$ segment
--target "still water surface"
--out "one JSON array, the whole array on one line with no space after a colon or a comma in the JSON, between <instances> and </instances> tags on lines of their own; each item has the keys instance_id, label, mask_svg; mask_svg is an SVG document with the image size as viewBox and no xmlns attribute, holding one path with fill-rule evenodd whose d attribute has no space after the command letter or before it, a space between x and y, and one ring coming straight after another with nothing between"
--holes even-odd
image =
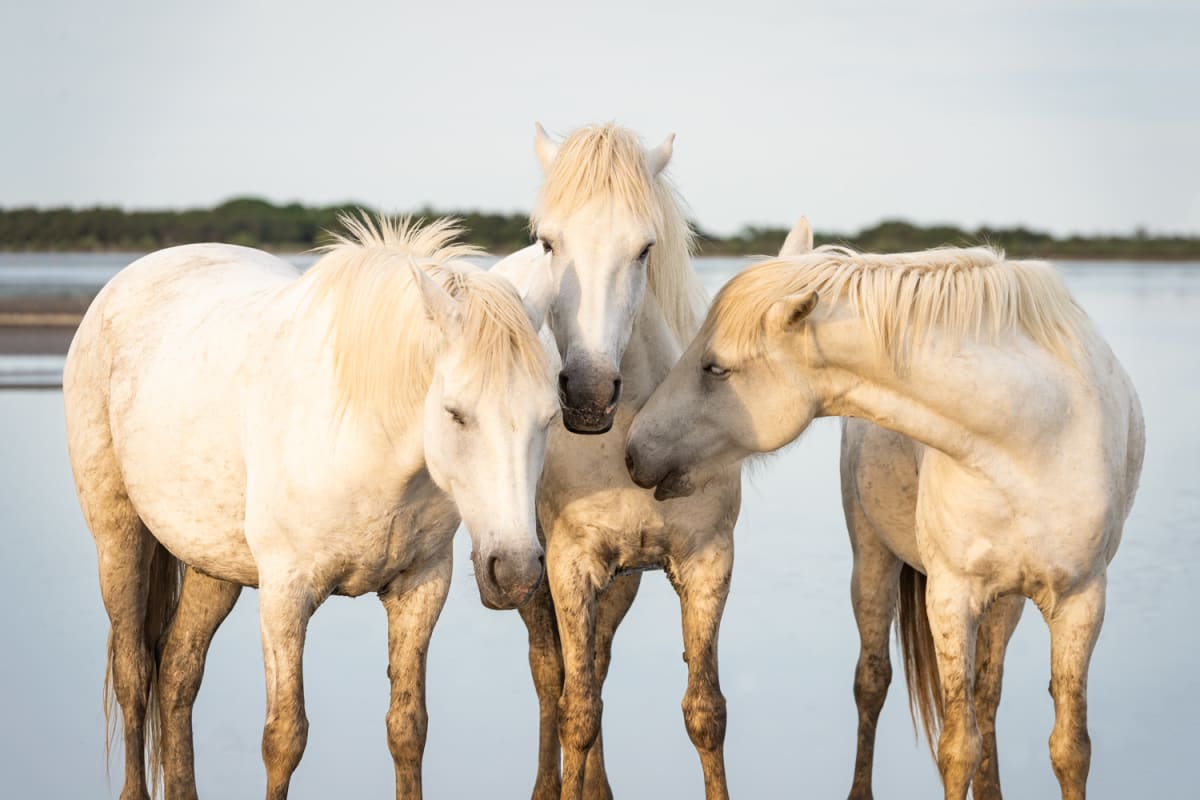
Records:
<instances>
[{"instance_id":1,"label":"still water surface","mask_svg":"<svg viewBox=\"0 0 1200 800\"><path fill-rule=\"evenodd\" d=\"M1200 268L1168 265L1072 264L1064 267L1069 284L1132 374L1144 404L1149 439L1142 489L1111 572L1108 613L1091 672L1092 798L1195 797L1196 714L1200 709L1200 631L1195 614L1200 596L1200 497L1196 470L1200 443ZM729 703L727 758L731 792L740 798L845 797L853 765L856 718L851 687L858 644L847 594L850 558L838 497L836 420L819 420L798 444L758 465L746 479L733 587L721 637L722 684ZM59 391L0 392L0 422L5 448L0 466L0 579L6 608L0 616L0 768L6 797L115 798L120 788L120 756L106 785L100 700L107 621L99 598L92 542L78 512L67 462ZM431 798L527 798L535 770L537 708L526 661L524 629L517 614L483 609L470 572L468 538L458 536L454 585L432 644L429 662L430 729L425 761L426 795ZM305 665L310 734L307 751L293 782L293 798L388 797L395 791L383 720L388 701L385 615L370 597L330 599L310 626ZM646 574L640 595L616 639L613 667L605 691L605 742L612 785L617 798L702 797L701 772L678 710L686 679L676 598L661 573ZM202 797L261 798L265 780L258 752L265 699L255 593L249 590L216 637L195 715L198 784ZM1009 798L1057 797L1045 743L1053 722L1048 683L1048 637L1037 610L1030 604L1010 648L998 725L1002 779ZM939 795L936 771L926 751L914 740L899 675L880 720L875 793L880 798L925 798ZM713 259L698 264L711 291L742 262ZM82 266L101 278L112 265L77 258L59 269Z\"/></svg>"}]
</instances>

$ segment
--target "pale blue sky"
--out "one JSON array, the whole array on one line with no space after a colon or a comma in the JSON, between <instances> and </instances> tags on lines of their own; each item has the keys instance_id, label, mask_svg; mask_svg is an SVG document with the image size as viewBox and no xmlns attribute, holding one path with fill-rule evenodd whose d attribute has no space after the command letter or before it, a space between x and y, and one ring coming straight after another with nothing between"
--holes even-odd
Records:
<instances>
[{"instance_id":1,"label":"pale blue sky","mask_svg":"<svg viewBox=\"0 0 1200 800\"><path fill-rule=\"evenodd\" d=\"M786 224L803 211L819 229L850 230L886 217L970 225L1022 223L1059 232L1128 231L1141 224L1157 231L1200 232L1200 5L1194 2L816 3L757 0L663 4L644 2L362 2L93 2L43 0L0 8L0 206L104 203L141 208L203 206L240 193L313 203L355 200L396 212L429 204L442 209L528 210L540 176L530 147L535 119L560 134L589 121L617 120L655 142L673 130L678 135L672 172L700 224L728 233L745 223Z\"/></svg>"}]
</instances>

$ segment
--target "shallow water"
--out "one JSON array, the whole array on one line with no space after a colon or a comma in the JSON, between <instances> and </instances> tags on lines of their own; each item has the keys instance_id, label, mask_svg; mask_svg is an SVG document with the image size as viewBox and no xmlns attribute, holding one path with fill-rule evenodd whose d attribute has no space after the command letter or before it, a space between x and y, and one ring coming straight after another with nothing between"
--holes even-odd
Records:
<instances>
[{"instance_id":1,"label":"shallow water","mask_svg":"<svg viewBox=\"0 0 1200 800\"><path fill-rule=\"evenodd\" d=\"M1200 634L1194 618L1200 557L1200 490L1195 486L1200 420L1195 411L1200 379L1200 268L1168 265L1075 264L1064 268L1070 285L1132 374L1144 404L1149 439L1142 488L1110 575L1108 614L1091 671L1092 798L1195 796L1195 781L1186 767L1198 743L1193 721L1200 708ZM730 705L726 761L734 797L845 797L853 766L856 718L851 688L857 640L848 598L849 554L837 492L837 422L821 419L797 445L757 466L748 479L737 535L737 565L721 638L722 685ZM0 770L10 797L116 797L120 789L121 761L114 757L113 782L106 786L100 696L107 622L99 597L91 539L79 516L66 457L60 391L0 391L0 420L7 453L0 463L0 581L9 604L0 618ZM459 535L454 585L431 647L429 666L430 731L424 766L427 797L528 797L535 771L537 708L526 662L524 629L516 613L487 611L480 605L467 557L469 541ZM330 600L310 626L305 665L310 734L307 751L293 782L292 798L391 797L393 776L383 722L388 701L385 616L370 598ZM660 573L647 573L640 596L616 638L613 668L605 692L605 747L614 792L618 798L700 797L701 771L678 710L685 683L677 599ZM198 781L202 797L260 798L265 779L258 751L265 700L255 592L249 591L216 637L195 715ZM1052 722L1046 629L1030 604L1010 648L998 724L1002 780L1011 798L1057 797L1046 744ZM884 798L932 797L939 791L929 754L914 739L899 673L880 721L875 793ZM701 261L702 274L713 289L740 261Z\"/></svg>"}]
</instances>

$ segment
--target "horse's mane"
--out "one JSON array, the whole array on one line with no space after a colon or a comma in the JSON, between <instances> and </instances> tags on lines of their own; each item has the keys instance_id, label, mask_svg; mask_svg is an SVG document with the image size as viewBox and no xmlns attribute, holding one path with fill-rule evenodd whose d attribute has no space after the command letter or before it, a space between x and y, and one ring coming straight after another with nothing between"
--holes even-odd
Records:
<instances>
[{"instance_id":1,"label":"horse's mane","mask_svg":"<svg viewBox=\"0 0 1200 800\"><path fill-rule=\"evenodd\" d=\"M847 248L827 245L800 256L773 259L755 264L733 278L718 294L703 328L708 336L716 336L740 358L751 358L763 352L766 312L776 300L786 295L814 291L826 302L840 297L848 301L867 326L878 348L900 364L933 328L960 341L968 337L997 337L1003 332L1019 329L1041 347L1070 363L1073 351L1087 320L1052 266L1042 261L1006 261L1002 251L987 247L938 249L902 254L862 254Z\"/></svg>"},{"instance_id":2,"label":"horse's mane","mask_svg":"<svg viewBox=\"0 0 1200 800\"><path fill-rule=\"evenodd\" d=\"M444 218L423 225L407 218L373 220L364 214L361 219L345 216L339 218L344 229L326 249L322 258L300 279L306 286L308 311L328 313L335 356L336 379L343 408L357 407L375 411L387 424L401 426L419 414L431 380L434 362L444 338L429 318L408 266L410 258L460 303L462 330L457 334L473 344L468 350L474 356L458 377L481 386L503 385L514 369L544 383L550 381L547 357L514 288L506 280L458 259L479 254L477 249L455 241L462 231L456 219Z\"/></svg>"},{"instance_id":3,"label":"horse's mane","mask_svg":"<svg viewBox=\"0 0 1200 800\"><path fill-rule=\"evenodd\" d=\"M568 216L596 197L608 197L633 213L653 220L657 241L650 254L647 266L648 285L664 315L668 326L681 344L689 340L697 328L697 307L704 296L690 264L694 235L684 215L682 200L665 174L650 176L641 142L633 132L610 123L583 127L573 132L562 142L537 199L532 216L534 225L548 216Z\"/></svg>"}]
</instances>

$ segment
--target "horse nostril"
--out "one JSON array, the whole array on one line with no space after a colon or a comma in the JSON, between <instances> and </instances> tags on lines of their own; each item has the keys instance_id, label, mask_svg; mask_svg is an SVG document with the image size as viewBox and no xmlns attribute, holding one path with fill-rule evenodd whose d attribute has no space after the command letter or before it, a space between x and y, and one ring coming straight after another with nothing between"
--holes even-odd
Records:
<instances>
[{"instance_id":1,"label":"horse nostril","mask_svg":"<svg viewBox=\"0 0 1200 800\"><path fill-rule=\"evenodd\" d=\"M625 463L628 471L631 475L635 473L635 458L633 448L629 447L626 451L625 456Z\"/></svg>"},{"instance_id":2,"label":"horse nostril","mask_svg":"<svg viewBox=\"0 0 1200 800\"><path fill-rule=\"evenodd\" d=\"M566 372L562 370L558 377L558 384L560 395L565 396L568 390L568 386L569 378Z\"/></svg>"},{"instance_id":3,"label":"horse nostril","mask_svg":"<svg viewBox=\"0 0 1200 800\"><path fill-rule=\"evenodd\" d=\"M486 574L490 582L493 587L498 587L499 585L496 574L496 566L498 562L498 557L494 555L488 557L486 565Z\"/></svg>"},{"instance_id":4,"label":"horse nostril","mask_svg":"<svg viewBox=\"0 0 1200 800\"><path fill-rule=\"evenodd\" d=\"M615 406L618 402L620 397L622 384L621 378L619 376L613 380L613 391L609 405Z\"/></svg>"}]
</instances>

